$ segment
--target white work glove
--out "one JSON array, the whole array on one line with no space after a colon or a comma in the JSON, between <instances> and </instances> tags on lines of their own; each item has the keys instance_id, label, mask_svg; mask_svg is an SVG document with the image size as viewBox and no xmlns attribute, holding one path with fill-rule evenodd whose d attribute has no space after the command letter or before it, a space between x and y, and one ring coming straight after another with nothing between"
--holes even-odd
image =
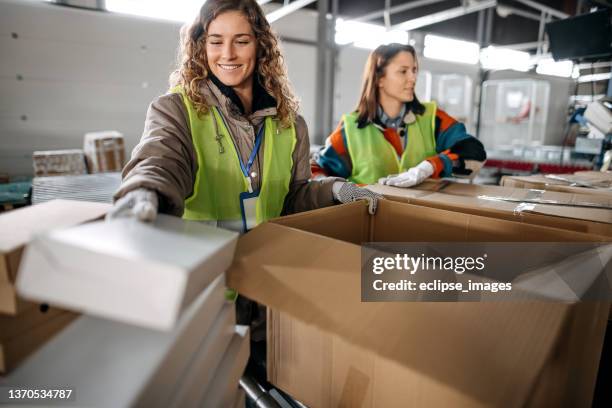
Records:
<instances>
[{"instance_id":1,"label":"white work glove","mask_svg":"<svg viewBox=\"0 0 612 408\"><path fill-rule=\"evenodd\" d=\"M398 175L390 175L384 178L379 179L378 182L380 184L405 188L414 186L420 184L434 173L434 168L429 161L425 160L416 166L411 168L405 172L401 173Z\"/></svg>"},{"instance_id":2,"label":"white work glove","mask_svg":"<svg viewBox=\"0 0 612 408\"><path fill-rule=\"evenodd\" d=\"M145 188L140 188L129 192L115 203L113 207L106 216L107 221L122 217L133 217L144 222L151 222L156 219L158 207L158 198L156 192Z\"/></svg>"},{"instance_id":3,"label":"white work glove","mask_svg":"<svg viewBox=\"0 0 612 408\"><path fill-rule=\"evenodd\" d=\"M348 182L334 182L332 189L333 195L336 200L342 203L348 203L360 200L366 200L368 204L368 208L369 214L374 215L376 211L378 200L385 198L380 194L376 193L367 189L359 187L352 183Z\"/></svg>"}]
</instances>

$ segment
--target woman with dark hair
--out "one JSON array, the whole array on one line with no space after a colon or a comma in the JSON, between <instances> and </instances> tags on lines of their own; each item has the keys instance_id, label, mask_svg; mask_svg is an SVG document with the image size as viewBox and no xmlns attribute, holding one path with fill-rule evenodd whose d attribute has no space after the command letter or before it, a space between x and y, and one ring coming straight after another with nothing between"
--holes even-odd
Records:
<instances>
[{"instance_id":1,"label":"woman with dark hair","mask_svg":"<svg viewBox=\"0 0 612 408\"><path fill-rule=\"evenodd\" d=\"M429 177L448 176L452 174L470 175L478 171L486 157L483 145L476 139L466 133L466 127L438 108L435 103L421 103L414 94L418 68L416 53L412 46L399 44L381 45L370 54L365 67L361 96L356 111L344 115L338 127L328 138L325 146L312 163L312 172L315 177L332 175L345 178L355 183L364 184L378 183L401 187L409 187L419 184Z\"/></svg>"},{"instance_id":2,"label":"woman with dark hair","mask_svg":"<svg viewBox=\"0 0 612 408\"><path fill-rule=\"evenodd\" d=\"M186 30L182 30L179 68L171 75L169 93L154 100L148 110L143 135L123 173L123 183L114 197L118 200L108 217L133 216L146 222L154 219L158 211L208 223L243 232L262 222L277 216L360 199L367 200L371 212L375 211L377 196L367 190L334 178L311 182L308 132L304 119L298 115L298 103L289 84L283 59L277 40L259 5L253 0L209 0L203 5L197 18Z\"/></svg>"}]
</instances>

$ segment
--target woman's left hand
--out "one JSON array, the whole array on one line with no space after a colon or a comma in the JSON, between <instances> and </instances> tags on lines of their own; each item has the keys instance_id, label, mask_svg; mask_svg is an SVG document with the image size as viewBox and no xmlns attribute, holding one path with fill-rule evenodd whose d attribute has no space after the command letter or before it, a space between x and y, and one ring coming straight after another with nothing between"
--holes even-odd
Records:
<instances>
[{"instance_id":1,"label":"woman's left hand","mask_svg":"<svg viewBox=\"0 0 612 408\"><path fill-rule=\"evenodd\" d=\"M362 188L350 182L335 182L333 186L333 193L335 200L341 203L348 203L360 200L365 200L368 204L368 210L369 214L374 215L376 212L378 200L385 198L380 194L376 193L365 188Z\"/></svg>"},{"instance_id":2,"label":"woman's left hand","mask_svg":"<svg viewBox=\"0 0 612 408\"><path fill-rule=\"evenodd\" d=\"M425 160L416 166L409 169L409 170L398 175L392 175L379 179L378 182L380 184L392 186L408 188L420 184L434 173L434 168L430 162Z\"/></svg>"}]
</instances>

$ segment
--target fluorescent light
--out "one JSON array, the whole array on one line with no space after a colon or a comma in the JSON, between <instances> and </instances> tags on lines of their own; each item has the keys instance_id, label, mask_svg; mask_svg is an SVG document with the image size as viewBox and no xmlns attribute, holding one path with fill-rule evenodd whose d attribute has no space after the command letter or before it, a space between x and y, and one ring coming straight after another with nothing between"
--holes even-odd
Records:
<instances>
[{"instance_id":1,"label":"fluorescent light","mask_svg":"<svg viewBox=\"0 0 612 408\"><path fill-rule=\"evenodd\" d=\"M490 46L480 50L480 61L483 68L490 70L497 70L508 69L525 72L529 70L531 66L530 54L526 52L504 48Z\"/></svg>"},{"instance_id":2,"label":"fluorescent light","mask_svg":"<svg viewBox=\"0 0 612 408\"><path fill-rule=\"evenodd\" d=\"M173 2L165 0L106 0L105 4L108 11L127 14L137 15L141 16L183 22L191 22L198 14L201 7L204 2L201 0L180 0Z\"/></svg>"},{"instance_id":3,"label":"fluorescent light","mask_svg":"<svg viewBox=\"0 0 612 408\"><path fill-rule=\"evenodd\" d=\"M551 58L547 58L539 61L535 71L539 74L550 75L564 77L571 77L573 70L573 61L562 61L556 62Z\"/></svg>"},{"instance_id":4,"label":"fluorescent light","mask_svg":"<svg viewBox=\"0 0 612 408\"><path fill-rule=\"evenodd\" d=\"M578 80L579 83L588 82L594 82L599 81L608 80L612 78L612 73L608 72L609 73L600 73L596 74L584 75L579 77Z\"/></svg>"},{"instance_id":5,"label":"fluorescent light","mask_svg":"<svg viewBox=\"0 0 612 408\"><path fill-rule=\"evenodd\" d=\"M425 39L424 56L428 58L461 63L474 64L478 63L479 57L479 47L477 43L459 40L433 35L426 35Z\"/></svg>"},{"instance_id":6,"label":"fluorescent light","mask_svg":"<svg viewBox=\"0 0 612 408\"><path fill-rule=\"evenodd\" d=\"M353 44L357 47L369 49L374 49L380 45L384 44L395 43L408 44L408 33L400 30L388 30L383 26L373 24L341 19L339 18L336 22L335 42L340 45Z\"/></svg>"}]
</instances>

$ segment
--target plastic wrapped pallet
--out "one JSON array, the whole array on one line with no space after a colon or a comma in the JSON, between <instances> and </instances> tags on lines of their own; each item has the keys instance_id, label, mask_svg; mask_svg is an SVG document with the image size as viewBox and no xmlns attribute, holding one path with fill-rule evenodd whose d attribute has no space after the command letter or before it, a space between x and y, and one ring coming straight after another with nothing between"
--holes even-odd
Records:
<instances>
[{"instance_id":1,"label":"plastic wrapped pallet","mask_svg":"<svg viewBox=\"0 0 612 408\"><path fill-rule=\"evenodd\" d=\"M102 131L100 132L93 132L85 134L84 139L84 149L90 174L91 173L112 172L121 171L125 162L125 148L123 135L116 131Z\"/></svg>"},{"instance_id":2,"label":"plastic wrapped pallet","mask_svg":"<svg viewBox=\"0 0 612 408\"><path fill-rule=\"evenodd\" d=\"M76 149L70 150L33 151L33 164L34 174L36 177L65 175L78 175L87 173L85 165L84 150Z\"/></svg>"}]
</instances>

